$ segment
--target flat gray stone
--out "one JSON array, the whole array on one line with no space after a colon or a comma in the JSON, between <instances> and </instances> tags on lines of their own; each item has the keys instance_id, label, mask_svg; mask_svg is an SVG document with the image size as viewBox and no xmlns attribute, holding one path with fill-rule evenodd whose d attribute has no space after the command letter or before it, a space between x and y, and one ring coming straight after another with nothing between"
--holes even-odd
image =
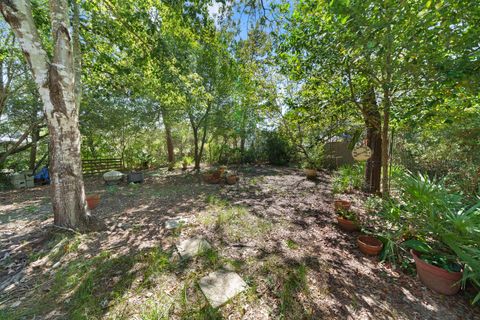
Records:
<instances>
[{"instance_id":1,"label":"flat gray stone","mask_svg":"<svg viewBox=\"0 0 480 320\"><path fill-rule=\"evenodd\" d=\"M216 308L222 305L230 299L246 289L247 285L241 277L235 272L221 270L213 272L199 280L199 284L202 291L213 308Z\"/></svg>"},{"instance_id":2,"label":"flat gray stone","mask_svg":"<svg viewBox=\"0 0 480 320\"><path fill-rule=\"evenodd\" d=\"M192 238L184 240L178 244L176 245L177 249L177 250L182 258L189 258L193 257L197 255L203 251L211 248L210 244L205 240L204 239L199 237L194 237L196 238Z\"/></svg>"},{"instance_id":3,"label":"flat gray stone","mask_svg":"<svg viewBox=\"0 0 480 320\"><path fill-rule=\"evenodd\" d=\"M168 229L174 229L187 224L188 223L188 219L187 218L179 217L178 218L170 219L165 222L165 227Z\"/></svg>"}]
</instances>

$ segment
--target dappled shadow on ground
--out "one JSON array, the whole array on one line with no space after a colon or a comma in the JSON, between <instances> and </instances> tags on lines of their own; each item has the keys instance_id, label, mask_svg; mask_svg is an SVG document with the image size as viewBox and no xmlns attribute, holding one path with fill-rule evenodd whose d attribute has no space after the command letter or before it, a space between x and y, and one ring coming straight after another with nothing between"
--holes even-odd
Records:
<instances>
[{"instance_id":1,"label":"dappled shadow on ground","mask_svg":"<svg viewBox=\"0 0 480 320\"><path fill-rule=\"evenodd\" d=\"M297 169L265 166L232 168L239 172L240 180L236 185L207 185L201 181L201 176L192 171L180 172L153 171L148 173L144 184L106 187L98 176L86 178L87 193L100 193L102 203L92 212L107 223L108 231L82 235L61 232L51 227L52 220L47 187L1 193L0 236L0 307L15 319L23 315L35 315L53 319L87 315L102 317L132 318L136 311L128 309L135 306L151 311L154 304L157 317L160 311L172 318L287 319L349 318L354 319L474 319L480 310L470 307L464 296L442 297L426 289L414 278L379 263L377 259L364 256L357 250L355 240L358 233L348 233L336 228L329 174L323 171L316 181L308 181ZM196 283L201 276L227 265L237 271L251 288L234 301L218 310L209 308ZM196 261L178 260L173 245L188 236L205 236L215 250ZM190 223L180 230L167 230L164 225L167 220L178 216L190 218Z\"/></svg>"}]
</instances>

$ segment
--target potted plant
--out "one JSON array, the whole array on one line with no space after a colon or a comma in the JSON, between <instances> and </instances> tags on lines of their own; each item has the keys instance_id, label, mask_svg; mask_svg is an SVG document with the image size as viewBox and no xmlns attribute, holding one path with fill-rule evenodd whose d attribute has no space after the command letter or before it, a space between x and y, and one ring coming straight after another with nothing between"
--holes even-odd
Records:
<instances>
[{"instance_id":1,"label":"potted plant","mask_svg":"<svg viewBox=\"0 0 480 320\"><path fill-rule=\"evenodd\" d=\"M183 156L182 163L182 169L183 171L187 170L188 166L193 162L193 159L191 157L185 156L184 158Z\"/></svg>"},{"instance_id":2,"label":"potted plant","mask_svg":"<svg viewBox=\"0 0 480 320\"><path fill-rule=\"evenodd\" d=\"M97 207L100 201L100 195L98 194L95 194L91 195L87 195L86 198L87 206L89 210L92 210Z\"/></svg>"},{"instance_id":3,"label":"potted plant","mask_svg":"<svg viewBox=\"0 0 480 320\"><path fill-rule=\"evenodd\" d=\"M203 179L206 183L213 184L217 184L221 182L221 175L218 170L210 170L203 174Z\"/></svg>"},{"instance_id":4,"label":"potted plant","mask_svg":"<svg viewBox=\"0 0 480 320\"><path fill-rule=\"evenodd\" d=\"M316 179L317 177L318 172L317 171L315 168L304 168L304 172L307 178L307 179L312 180Z\"/></svg>"},{"instance_id":5,"label":"potted plant","mask_svg":"<svg viewBox=\"0 0 480 320\"><path fill-rule=\"evenodd\" d=\"M422 283L432 290L445 295L454 295L459 291L461 286L460 281L463 276L463 270L461 264L458 263L457 256L449 251L448 249L439 243L435 244L435 249L430 245L423 241L412 239L404 242L402 246L410 249L410 252L415 262L418 276Z\"/></svg>"},{"instance_id":6,"label":"potted plant","mask_svg":"<svg viewBox=\"0 0 480 320\"><path fill-rule=\"evenodd\" d=\"M377 238L373 236L369 235L360 235L357 239L357 244L361 252L367 255L377 255L380 253L383 248L383 243Z\"/></svg>"},{"instance_id":7,"label":"potted plant","mask_svg":"<svg viewBox=\"0 0 480 320\"><path fill-rule=\"evenodd\" d=\"M306 174L307 179L312 180L316 179L317 177L318 172L317 169L319 166L318 160L317 162L316 159L311 158L307 158L303 163L302 166L304 170L305 176Z\"/></svg>"},{"instance_id":8,"label":"potted plant","mask_svg":"<svg viewBox=\"0 0 480 320\"><path fill-rule=\"evenodd\" d=\"M337 220L339 225L343 230L350 231L354 231L359 230L359 226L357 221L357 217L355 213L349 210L342 209L337 211Z\"/></svg>"}]
</instances>

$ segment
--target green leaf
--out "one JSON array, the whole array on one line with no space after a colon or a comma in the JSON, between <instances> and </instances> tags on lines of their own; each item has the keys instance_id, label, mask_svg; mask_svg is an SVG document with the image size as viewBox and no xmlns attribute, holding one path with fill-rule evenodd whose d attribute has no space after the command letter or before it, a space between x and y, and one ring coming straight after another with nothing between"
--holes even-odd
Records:
<instances>
[{"instance_id":1,"label":"green leaf","mask_svg":"<svg viewBox=\"0 0 480 320\"><path fill-rule=\"evenodd\" d=\"M432 248L427 244L425 242L414 239L410 239L402 243L402 246L408 248L412 249L420 253L428 253L432 251Z\"/></svg>"}]
</instances>

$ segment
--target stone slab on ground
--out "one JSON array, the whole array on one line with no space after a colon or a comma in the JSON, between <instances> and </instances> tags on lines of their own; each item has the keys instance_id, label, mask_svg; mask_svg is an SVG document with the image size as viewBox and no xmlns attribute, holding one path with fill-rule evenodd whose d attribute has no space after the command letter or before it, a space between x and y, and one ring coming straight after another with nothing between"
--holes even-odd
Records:
<instances>
[{"instance_id":1,"label":"stone slab on ground","mask_svg":"<svg viewBox=\"0 0 480 320\"><path fill-rule=\"evenodd\" d=\"M167 220L165 223L165 227L168 229L174 229L179 227L188 223L188 219L183 217L178 217L176 218Z\"/></svg>"},{"instance_id":2,"label":"stone slab on ground","mask_svg":"<svg viewBox=\"0 0 480 320\"><path fill-rule=\"evenodd\" d=\"M177 249L177 250L182 258L189 258L193 257L197 255L203 251L211 248L210 244L204 239L200 237L196 237L194 238L190 238L182 241L178 244L176 245Z\"/></svg>"},{"instance_id":3,"label":"stone slab on ground","mask_svg":"<svg viewBox=\"0 0 480 320\"><path fill-rule=\"evenodd\" d=\"M199 280L199 284L202 291L212 307L216 308L222 305L230 299L246 289L247 285L241 277L237 273L229 271L220 270L211 273Z\"/></svg>"}]
</instances>

